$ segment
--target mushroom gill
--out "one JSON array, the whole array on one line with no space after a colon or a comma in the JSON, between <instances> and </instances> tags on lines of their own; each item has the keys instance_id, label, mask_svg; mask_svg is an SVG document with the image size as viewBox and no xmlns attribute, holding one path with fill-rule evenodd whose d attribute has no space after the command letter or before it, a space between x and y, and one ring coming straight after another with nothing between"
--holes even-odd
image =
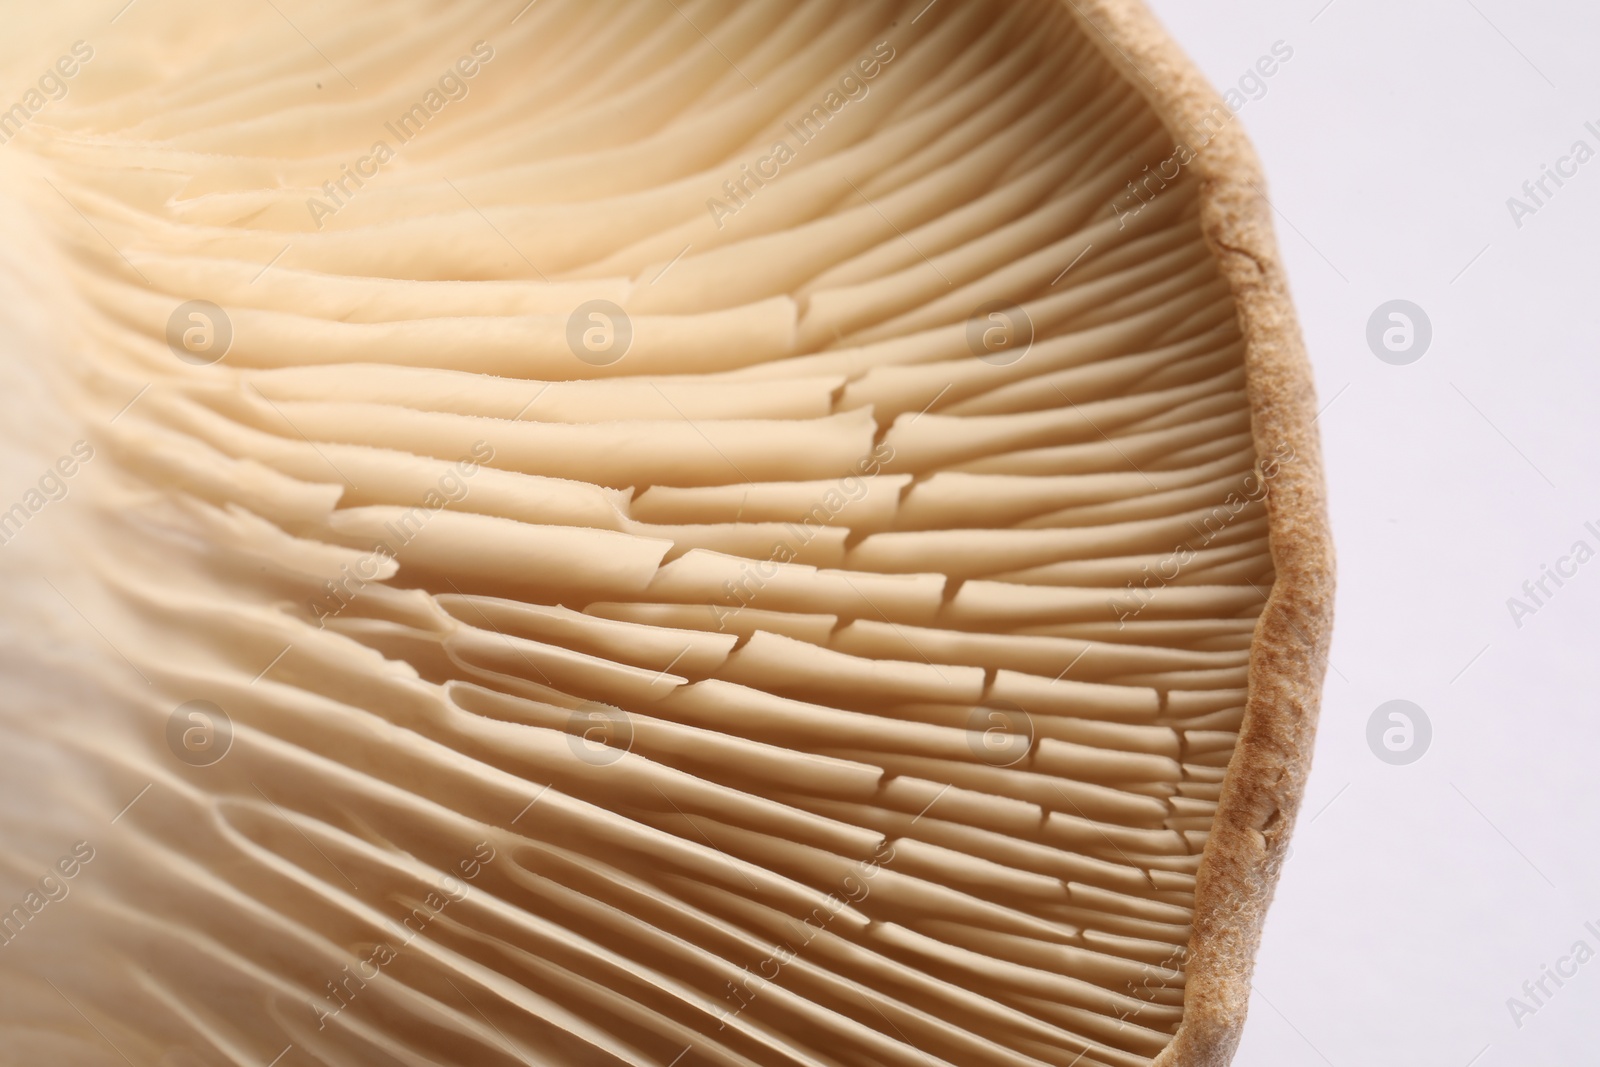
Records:
<instances>
[{"instance_id":1,"label":"mushroom gill","mask_svg":"<svg viewBox=\"0 0 1600 1067\"><path fill-rule=\"evenodd\" d=\"M1226 1063L1241 1026L1251 957L1303 778L1326 638L1329 561L1307 375L1242 135L1132 0L682 1L217 5L161 0L114 13L68 4L23 15L4 68L36 83L0 121L5 432L0 435L4 782L0 789L0 1026L8 1062L62 1064L1046 1065L1104 1067Z\"/></svg>"}]
</instances>

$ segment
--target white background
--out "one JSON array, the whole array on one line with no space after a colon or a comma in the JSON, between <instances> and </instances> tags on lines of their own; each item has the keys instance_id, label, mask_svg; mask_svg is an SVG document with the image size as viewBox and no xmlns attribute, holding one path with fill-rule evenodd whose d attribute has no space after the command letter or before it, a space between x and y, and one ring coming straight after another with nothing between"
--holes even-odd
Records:
<instances>
[{"instance_id":1,"label":"white background","mask_svg":"<svg viewBox=\"0 0 1600 1067\"><path fill-rule=\"evenodd\" d=\"M1317 380L1339 579L1335 636L1312 777L1265 934L1237 1067L1532 1066L1600 1063L1600 935L1600 841L1600 719L1595 708L1600 558L1592 559L1518 626L1506 602L1583 539L1600 551L1600 474L1597 470L1600 158L1592 159L1517 227L1505 202L1582 139L1599 154L1600 130L1600 11L1593 4L1483 0L1151 1L1157 14L1219 90L1231 86L1280 39L1295 52L1238 113L1264 163L1277 231ZM1399 297L1422 306L1432 323L1433 342L1420 361L1401 367L1380 362L1366 344L1366 320L1380 304ZM1434 729L1427 752L1411 765L1386 765L1367 747L1366 724L1377 705L1398 697L1422 706ZM1521 991L1582 941L1598 954L1538 1006ZM1506 1001L1516 995L1536 1011L1517 1021Z\"/></svg>"}]
</instances>

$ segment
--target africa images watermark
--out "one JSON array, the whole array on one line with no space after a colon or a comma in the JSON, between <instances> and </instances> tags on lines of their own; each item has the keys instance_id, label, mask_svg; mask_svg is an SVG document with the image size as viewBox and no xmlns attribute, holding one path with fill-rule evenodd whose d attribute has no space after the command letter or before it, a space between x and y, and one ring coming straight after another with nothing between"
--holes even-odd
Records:
<instances>
[{"instance_id":1,"label":"africa images watermark","mask_svg":"<svg viewBox=\"0 0 1600 1067\"><path fill-rule=\"evenodd\" d=\"M870 894L870 880L875 877L881 867L893 861L895 854L892 844L885 840L878 845L870 859L857 863L842 881L842 891L831 892L819 906L813 908L803 921L804 935L797 944L789 940L776 944L772 953L756 964L755 973L748 966L741 968L743 976L737 985L733 982L726 983L729 999L736 1001L737 1006L729 1009L719 1016L719 1029L725 1028L728 1019L737 1015L752 1003L761 988L777 979L785 966L832 922L833 918L849 904L858 904Z\"/></svg>"},{"instance_id":2,"label":"africa images watermark","mask_svg":"<svg viewBox=\"0 0 1600 1067\"><path fill-rule=\"evenodd\" d=\"M488 442L481 440L474 443L469 455L449 468L424 495L421 504L408 508L393 521L385 521L382 526L389 536L353 564L341 564L339 580L330 579L324 582L324 595L308 600L308 607L322 629L328 619L336 616L352 603L367 584L379 578L386 562L395 559L399 550L411 542L431 518L452 503L461 503L471 490L467 482L477 473L479 466L493 459L496 450Z\"/></svg>"},{"instance_id":3,"label":"africa images watermark","mask_svg":"<svg viewBox=\"0 0 1600 1067\"><path fill-rule=\"evenodd\" d=\"M233 737L231 718L220 706L208 700L196 699L181 704L170 713L164 735L169 749L176 758L190 767L201 768L212 766L226 756L231 748Z\"/></svg>"},{"instance_id":4,"label":"africa images watermark","mask_svg":"<svg viewBox=\"0 0 1600 1067\"><path fill-rule=\"evenodd\" d=\"M488 841L478 841L472 854L457 863L462 879L458 879L453 873L445 874L436 888L429 891L423 901L410 909L395 930L397 943L377 941L364 957L342 967L338 976L326 982L327 993L320 1002L307 1002L318 1020L318 1031L325 1029L327 1022L349 1006L367 983L378 978L383 968L391 964L450 904L464 902L470 891L469 884L496 858L497 852Z\"/></svg>"},{"instance_id":5,"label":"africa images watermark","mask_svg":"<svg viewBox=\"0 0 1600 1067\"><path fill-rule=\"evenodd\" d=\"M19 501L0 514L0 545L9 544L29 521L49 504L66 498L69 492L68 480L78 472L80 465L88 463L95 455L93 446L83 439L72 444L70 452L59 457L37 480L36 486L25 491Z\"/></svg>"},{"instance_id":6,"label":"africa images watermark","mask_svg":"<svg viewBox=\"0 0 1600 1067\"><path fill-rule=\"evenodd\" d=\"M1570 946L1568 953L1558 958L1553 965L1542 964L1538 976L1523 983L1521 989L1522 997L1514 996L1506 998L1506 1006L1517 1029L1522 1029L1526 1017L1536 1015L1571 980L1578 976L1580 968L1596 956L1596 950L1586 938L1580 938ZM1600 923L1589 921L1584 924L1584 930L1600 944Z\"/></svg>"},{"instance_id":7,"label":"africa images watermark","mask_svg":"<svg viewBox=\"0 0 1600 1067\"><path fill-rule=\"evenodd\" d=\"M731 579L723 583L724 592L737 602L737 606L709 602L720 629L724 628L728 619L749 605L770 580L778 576L780 565L796 559L799 548L807 544L851 503L863 499L868 493L866 481L877 475L894 456L894 448L885 441L855 463L853 472L848 474L796 523L790 522L783 524L792 537L775 542L767 559L760 561L742 560L737 582Z\"/></svg>"},{"instance_id":8,"label":"africa images watermark","mask_svg":"<svg viewBox=\"0 0 1600 1067\"><path fill-rule=\"evenodd\" d=\"M494 49L483 40L473 43L471 54L461 57L439 77L436 88L429 88L421 99L384 126L403 145L416 137L427 123L453 102L465 99L470 91L469 82L495 57ZM305 202L312 221L320 231L327 217L337 214L364 184L378 175L382 167L397 156L397 148L380 139L373 144L368 153L347 164L342 164L338 176L323 183L322 190L327 200L312 197Z\"/></svg>"},{"instance_id":9,"label":"africa images watermark","mask_svg":"<svg viewBox=\"0 0 1600 1067\"><path fill-rule=\"evenodd\" d=\"M1180 175L1181 169L1193 161L1219 133L1231 123L1249 102L1262 100L1269 90L1267 80L1276 74L1294 55L1294 49L1282 39L1271 44L1270 55L1263 55L1239 77L1236 85L1224 90L1222 106L1213 108L1205 114L1199 126L1185 120L1191 132L1190 138L1176 142L1172 154L1157 164L1154 173L1146 165L1142 178L1127 182L1127 194L1120 195L1109 205L1123 228Z\"/></svg>"},{"instance_id":10,"label":"africa images watermark","mask_svg":"<svg viewBox=\"0 0 1600 1067\"><path fill-rule=\"evenodd\" d=\"M1142 565L1143 581L1137 587L1131 578L1126 584L1126 597L1131 597L1131 605L1108 599L1107 605L1117 617L1119 630L1130 619L1141 613L1154 597L1155 592L1176 580L1185 566L1192 562L1196 555L1220 535L1249 504L1266 498L1269 481L1278 475L1281 464L1292 462L1296 455L1292 445L1285 443L1279 446L1274 455L1260 462L1244 477L1241 489L1229 492L1222 504L1211 509L1201 521L1204 530L1195 529L1200 541L1196 547L1193 538L1176 546L1169 555L1157 563L1153 574L1149 564Z\"/></svg>"},{"instance_id":11,"label":"africa images watermark","mask_svg":"<svg viewBox=\"0 0 1600 1067\"><path fill-rule=\"evenodd\" d=\"M71 851L59 858L54 866L38 880L37 889L30 889L19 903L0 915L0 948L8 946L50 903L64 900L70 891L69 881L80 873L82 867L94 859L96 852L88 841L79 841L73 845Z\"/></svg>"},{"instance_id":12,"label":"africa images watermark","mask_svg":"<svg viewBox=\"0 0 1600 1067\"><path fill-rule=\"evenodd\" d=\"M1541 563L1541 574L1536 578L1525 580L1521 588L1524 597L1514 596L1507 598L1506 605L1516 628L1522 629L1525 617L1533 615L1543 608L1566 583L1578 575L1580 567L1596 556L1596 549L1587 539L1579 538L1571 546L1568 553L1557 558L1553 566ZM1593 520L1585 523L1585 530L1600 545L1600 528Z\"/></svg>"},{"instance_id":13,"label":"africa images watermark","mask_svg":"<svg viewBox=\"0 0 1600 1067\"><path fill-rule=\"evenodd\" d=\"M1523 182L1521 188L1522 198L1515 195L1507 198L1506 205L1512 221L1517 229L1523 228L1525 217L1536 215L1565 185L1566 181L1576 177L1580 167L1596 156L1596 149L1581 137L1574 141L1567 154L1557 158L1553 168L1541 163L1541 173L1537 177ZM1586 121L1583 128L1600 143L1600 129L1594 121Z\"/></svg>"},{"instance_id":14,"label":"africa images watermark","mask_svg":"<svg viewBox=\"0 0 1600 1067\"><path fill-rule=\"evenodd\" d=\"M1178 945L1158 964L1145 963L1140 969L1140 980L1137 986L1131 978L1126 984L1128 995L1142 1002L1136 1007L1116 1012L1119 1027L1142 1014L1147 1005L1155 1003L1160 991L1173 988L1176 982L1183 977L1188 958L1188 946Z\"/></svg>"},{"instance_id":15,"label":"africa images watermark","mask_svg":"<svg viewBox=\"0 0 1600 1067\"><path fill-rule=\"evenodd\" d=\"M70 52L62 55L37 79L36 88L30 87L10 108L0 112L0 144L8 143L51 102L63 99L68 93L68 83L94 56L94 49L82 39L71 44Z\"/></svg>"},{"instance_id":16,"label":"africa images watermark","mask_svg":"<svg viewBox=\"0 0 1600 1067\"><path fill-rule=\"evenodd\" d=\"M797 142L792 148L787 140L777 140L768 153L759 157L751 164L741 164L739 177L724 182L722 187L727 199L707 198L706 206L718 229L723 229L725 219L736 214L768 183L779 177L784 166L796 158L798 150L823 132L829 122L843 111L849 103L865 99L871 90L869 84L897 54L886 40L873 47L873 51L855 63L854 72L843 75L835 88L828 91L820 102L806 111L795 121L785 121L785 127Z\"/></svg>"}]
</instances>

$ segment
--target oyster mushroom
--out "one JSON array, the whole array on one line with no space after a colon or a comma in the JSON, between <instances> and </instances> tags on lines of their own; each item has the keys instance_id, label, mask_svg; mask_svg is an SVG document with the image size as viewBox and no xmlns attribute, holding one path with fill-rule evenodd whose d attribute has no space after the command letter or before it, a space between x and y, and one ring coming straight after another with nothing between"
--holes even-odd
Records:
<instances>
[{"instance_id":1,"label":"oyster mushroom","mask_svg":"<svg viewBox=\"0 0 1600 1067\"><path fill-rule=\"evenodd\" d=\"M222 9L174 0L106 16L71 8L32 11L24 38L60 42L4 130L6 366L5 679L0 1018L19 1063L1061 1064L1088 1067L1226 1063L1243 1022L1251 957L1301 790L1325 653L1331 574L1310 384L1249 148L1220 102L1132 0L831 3L395 4L372 10Z\"/></svg>"}]
</instances>

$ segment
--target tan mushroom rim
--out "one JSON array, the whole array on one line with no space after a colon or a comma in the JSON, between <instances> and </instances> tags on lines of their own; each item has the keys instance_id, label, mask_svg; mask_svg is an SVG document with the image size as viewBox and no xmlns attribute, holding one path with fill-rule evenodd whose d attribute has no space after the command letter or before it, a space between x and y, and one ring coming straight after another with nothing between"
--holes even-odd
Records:
<instances>
[{"instance_id":1,"label":"tan mushroom rim","mask_svg":"<svg viewBox=\"0 0 1600 1067\"><path fill-rule=\"evenodd\" d=\"M1334 573L1311 373L1274 236L1259 162L1238 121L1216 122L1228 113L1217 93L1139 0L1064 0L1104 54L1146 98L1167 129L1215 129L1189 166L1198 180L1202 231L1234 296L1245 345L1245 368L1254 442L1259 455L1289 443L1298 461L1283 468L1266 499L1271 557L1276 575L1251 645L1246 709L1197 876L1183 1018L1173 1042L1154 1060L1154 1067L1206 1067L1228 1063L1239 1040L1248 1004L1254 956L1308 773L1332 623Z\"/></svg>"}]
</instances>

